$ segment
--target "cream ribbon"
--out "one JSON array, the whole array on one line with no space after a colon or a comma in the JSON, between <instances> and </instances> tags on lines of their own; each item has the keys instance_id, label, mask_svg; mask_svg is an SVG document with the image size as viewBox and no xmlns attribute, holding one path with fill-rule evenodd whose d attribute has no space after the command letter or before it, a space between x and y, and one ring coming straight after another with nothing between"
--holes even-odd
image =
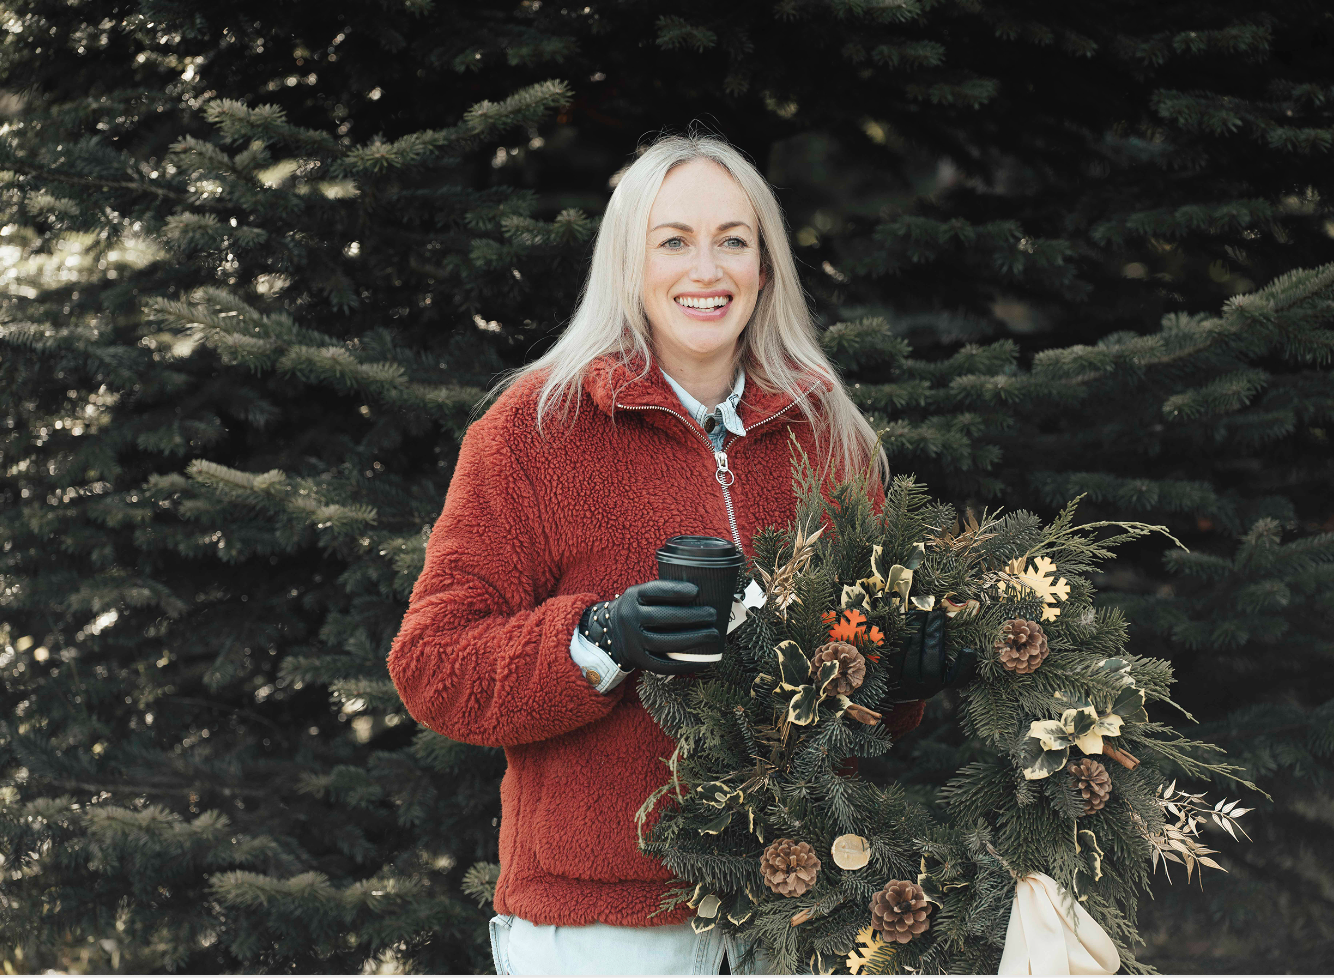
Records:
<instances>
[{"instance_id":1,"label":"cream ribbon","mask_svg":"<svg viewBox=\"0 0 1334 978\"><path fill-rule=\"evenodd\" d=\"M1120 966L1119 954L1108 935L1078 902L1074 900L1055 880L1045 874L1033 873L1018 881L998 975L1114 975Z\"/></svg>"}]
</instances>

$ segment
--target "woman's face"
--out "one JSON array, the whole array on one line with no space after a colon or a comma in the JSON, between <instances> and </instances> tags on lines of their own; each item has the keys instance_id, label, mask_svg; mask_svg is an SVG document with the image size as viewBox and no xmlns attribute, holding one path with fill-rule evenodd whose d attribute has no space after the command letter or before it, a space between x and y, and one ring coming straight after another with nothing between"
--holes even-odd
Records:
<instances>
[{"instance_id":1,"label":"woman's face","mask_svg":"<svg viewBox=\"0 0 1334 978\"><path fill-rule=\"evenodd\" d=\"M766 275L761 271L757 216L745 194L725 169L710 160L694 160L669 170L654 201L648 224L643 300L658 356L670 362L698 362L732 354L739 336L750 318Z\"/></svg>"}]
</instances>

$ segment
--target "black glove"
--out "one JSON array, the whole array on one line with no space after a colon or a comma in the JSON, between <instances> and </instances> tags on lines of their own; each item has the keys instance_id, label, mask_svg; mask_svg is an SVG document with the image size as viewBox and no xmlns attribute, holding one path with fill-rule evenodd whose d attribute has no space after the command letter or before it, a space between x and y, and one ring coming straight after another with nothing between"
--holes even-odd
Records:
<instances>
[{"instance_id":1,"label":"black glove","mask_svg":"<svg viewBox=\"0 0 1334 978\"><path fill-rule=\"evenodd\" d=\"M614 600L599 602L587 608L578 626L581 634L610 655L622 670L638 668L659 674L672 675L699 671L711 663L661 658L662 653L683 651L720 640L713 606L695 604L699 591L698 585L687 581L655 580L630 587ZM686 631L678 630L698 626Z\"/></svg>"},{"instance_id":2,"label":"black glove","mask_svg":"<svg viewBox=\"0 0 1334 978\"><path fill-rule=\"evenodd\" d=\"M888 657L891 671L891 696L906 700L910 698L927 699L946 688L962 687L971 679L975 671L978 656L974 649L962 649L952 662L947 660L945 634L947 616L943 610L921 611L914 610L907 613L908 634L900 650Z\"/></svg>"}]
</instances>

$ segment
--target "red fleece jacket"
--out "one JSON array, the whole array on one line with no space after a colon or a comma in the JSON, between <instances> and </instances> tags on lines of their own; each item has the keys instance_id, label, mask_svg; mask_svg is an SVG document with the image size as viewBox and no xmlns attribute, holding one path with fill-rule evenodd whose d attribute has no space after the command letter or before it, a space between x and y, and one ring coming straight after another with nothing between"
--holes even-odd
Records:
<instances>
[{"instance_id":1,"label":"red fleece jacket","mask_svg":"<svg viewBox=\"0 0 1334 978\"><path fill-rule=\"evenodd\" d=\"M544 424L547 437L538 436L535 420L540 377L528 376L508 390L468 431L403 624L388 659L389 672L409 712L422 724L460 742L504 747L509 765L501 786L500 864L495 908L539 924L580 925L595 922L633 926L679 923L691 913L685 909L653 917L672 874L637 850L634 814L648 795L669 777L663 760L674 746L639 702L635 676L603 695L587 682L570 656L570 639L585 606L657 577L654 550L677 533L732 537L710 443L654 365L637 381L637 366L604 356L586 371L577 420L562 426L558 416ZM730 488L744 551L757 528L788 525L795 513L787 432L790 426L813 461L816 457L810 428L792 398L748 384L737 410L748 433L725 444L735 481ZM896 736L920 722L921 703L898 706L885 720Z\"/></svg>"}]
</instances>

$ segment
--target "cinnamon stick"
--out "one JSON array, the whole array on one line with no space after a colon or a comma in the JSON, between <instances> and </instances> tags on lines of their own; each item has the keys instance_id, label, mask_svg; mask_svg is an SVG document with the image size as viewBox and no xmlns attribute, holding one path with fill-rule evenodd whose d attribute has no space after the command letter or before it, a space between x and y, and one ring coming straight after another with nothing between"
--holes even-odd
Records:
<instances>
[{"instance_id":1,"label":"cinnamon stick","mask_svg":"<svg viewBox=\"0 0 1334 978\"><path fill-rule=\"evenodd\" d=\"M1138 758L1126 751L1104 744L1103 751L1104 755L1120 764L1128 770L1134 770L1140 763Z\"/></svg>"}]
</instances>

